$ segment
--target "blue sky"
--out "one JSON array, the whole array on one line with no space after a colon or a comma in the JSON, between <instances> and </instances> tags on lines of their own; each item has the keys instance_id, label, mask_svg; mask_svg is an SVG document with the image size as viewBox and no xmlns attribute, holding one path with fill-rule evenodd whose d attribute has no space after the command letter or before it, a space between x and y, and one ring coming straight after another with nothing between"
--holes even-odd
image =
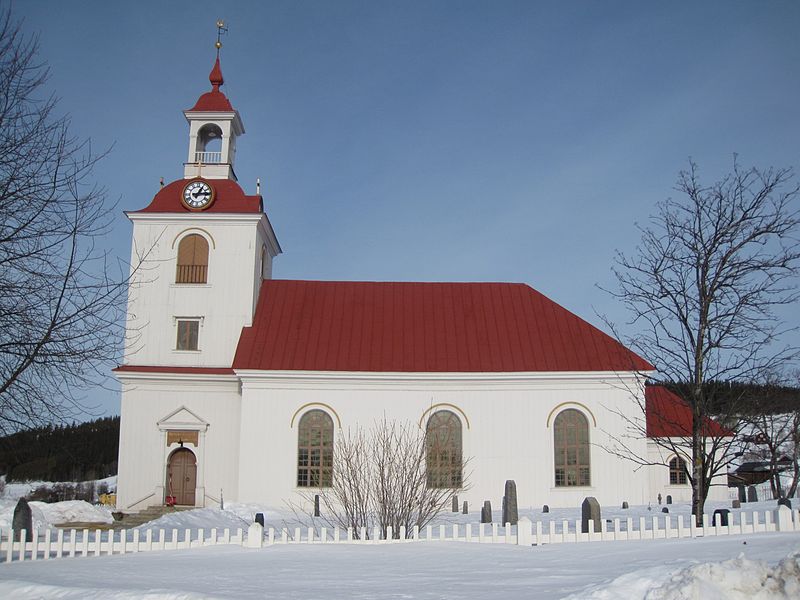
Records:
<instances>
[{"instance_id":1,"label":"blue sky","mask_svg":"<svg viewBox=\"0 0 800 600\"><path fill-rule=\"evenodd\" d=\"M795 2L402 2L366 1L175 2L29 1L12 6L27 31L41 34L41 58L52 66L50 85L61 99L60 109L72 116L74 134L91 138L95 150L112 149L95 174L121 208L111 250L127 257L131 227L121 211L145 207L157 190L159 178L179 179L187 150L188 127L181 113L210 88L207 77L214 59L215 19L224 18L230 28L222 49L223 89L243 117L246 133L238 143L236 171L244 190L254 194L256 177L261 177L266 208L285 253L275 263L275 277L313 279L526 282L596 325L598 312L623 321L622 309L595 286L612 284L610 269L615 250L632 251L638 240L635 223L647 219L657 201L671 195L677 173L692 156L709 183L728 171L735 151L746 166L800 166L800 4ZM117 413L117 396L97 393L102 412Z\"/></svg>"}]
</instances>

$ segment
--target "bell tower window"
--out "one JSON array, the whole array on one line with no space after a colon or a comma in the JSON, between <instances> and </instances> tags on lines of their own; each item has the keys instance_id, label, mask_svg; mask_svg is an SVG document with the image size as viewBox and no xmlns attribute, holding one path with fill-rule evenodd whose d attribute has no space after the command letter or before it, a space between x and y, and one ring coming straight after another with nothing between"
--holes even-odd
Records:
<instances>
[{"instance_id":1,"label":"bell tower window","mask_svg":"<svg viewBox=\"0 0 800 600\"><path fill-rule=\"evenodd\" d=\"M222 139L223 133L220 127L212 122L201 127L198 133L198 137L196 146L195 159L197 163L206 164L218 164L223 162L222 157Z\"/></svg>"},{"instance_id":2,"label":"bell tower window","mask_svg":"<svg viewBox=\"0 0 800 600\"><path fill-rule=\"evenodd\" d=\"M184 237L179 243L175 282L181 284L190 284L207 283L208 263L209 246L207 240L202 236L198 234L191 234Z\"/></svg>"}]
</instances>

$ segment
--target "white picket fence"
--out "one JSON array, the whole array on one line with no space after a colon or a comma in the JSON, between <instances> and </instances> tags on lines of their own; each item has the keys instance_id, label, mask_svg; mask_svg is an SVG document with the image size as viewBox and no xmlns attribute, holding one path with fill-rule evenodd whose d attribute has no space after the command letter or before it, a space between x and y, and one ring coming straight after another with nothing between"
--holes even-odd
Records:
<instances>
[{"instance_id":1,"label":"white picket fence","mask_svg":"<svg viewBox=\"0 0 800 600\"><path fill-rule=\"evenodd\" d=\"M378 528L369 531L362 527L357 533L351 528L346 530L309 527L277 530L271 527L266 530L258 523L253 523L245 533L241 528L232 533L230 529L224 529L220 536L217 529L184 529L182 539L178 529L172 529L168 537L166 530L125 530L113 531L91 530L46 530L41 533L35 530L31 539L27 539L25 531L20 532L19 540L14 540L14 532L9 529L0 530L0 562L43 560L81 556L101 556L204 547L218 545L237 545L253 548L279 544L320 544L341 543L372 544L456 541L470 543L512 544L525 546L549 544L633 540L651 540L781 532L800 532L800 511L781 506L775 510L743 512L728 514L728 525L722 525L719 518L715 523L708 514L704 515L702 527L696 527L692 518L685 522L683 515L673 516L665 514L648 517L601 520L601 532L594 531L594 522L590 520L588 533L581 532L581 520L535 522L523 517L516 526L495 524L462 525L415 527L408 533L402 526L396 540L390 527L384 537Z\"/></svg>"}]
</instances>

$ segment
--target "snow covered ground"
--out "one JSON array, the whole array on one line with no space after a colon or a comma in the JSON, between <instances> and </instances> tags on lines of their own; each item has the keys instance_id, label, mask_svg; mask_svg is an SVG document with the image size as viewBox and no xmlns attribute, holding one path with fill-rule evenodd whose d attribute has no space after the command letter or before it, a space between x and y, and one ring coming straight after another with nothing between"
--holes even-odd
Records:
<instances>
[{"instance_id":1,"label":"snow covered ground","mask_svg":"<svg viewBox=\"0 0 800 600\"><path fill-rule=\"evenodd\" d=\"M800 597L800 533L775 533L698 539L562 544L529 547L451 542L418 542L390 545L276 545L257 550L226 546L125 555L0 564L0 598L52 598L193 600L199 598L405 598L480 599L488 597L679 600L698 599L759 600ZM226 510L200 509L170 514L140 528L184 529L189 528L246 528L256 512L264 512L268 528L294 527L300 524L292 511L249 504L227 504ZM108 509L77 501L47 505L32 503L37 527L70 520L104 522L111 518ZM603 519L660 515L661 506L621 508L603 507ZM519 514L535 520L579 519L579 508L543 512L539 509L522 509ZM12 489L11 497L0 498L0 527L8 527L19 490ZM477 523L478 512L467 515L446 512L436 523ZM775 501L743 505L746 511L775 509ZM683 515L688 524L689 505L670 505L670 515ZM708 504L707 512L730 504Z\"/></svg>"},{"instance_id":2,"label":"snow covered ground","mask_svg":"<svg viewBox=\"0 0 800 600\"><path fill-rule=\"evenodd\" d=\"M738 537L583 544L561 544L525 548L516 546L468 544L455 542L384 545L277 545L257 550L228 546L94 558L76 558L0 565L0 597L23 599L41 598L82 599L137 598L175 600L206 598L324 598L329 600L359 598L480 599L491 597L535 598L650 599L670 600L695 598L706 600L722 598L755 600L800 597L800 558L789 558L777 574L772 567L800 547L800 534L777 533Z\"/></svg>"}]
</instances>

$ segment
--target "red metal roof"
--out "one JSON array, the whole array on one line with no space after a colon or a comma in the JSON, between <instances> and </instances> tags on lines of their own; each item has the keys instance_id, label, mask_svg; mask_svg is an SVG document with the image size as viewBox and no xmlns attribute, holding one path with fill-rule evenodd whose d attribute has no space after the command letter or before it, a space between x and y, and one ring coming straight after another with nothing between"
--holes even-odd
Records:
<instances>
[{"instance_id":1,"label":"red metal roof","mask_svg":"<svg viewBox=\"0 0 800 600\"><path fill-rule=\"evenodd\" d=\"M565 371L630 371L653 370L651 365L606 334L525 284L491 283L340 282L267 280L262 283L253 326L243 329L233 364L234 369L381 372L518 372Z\"/></svg>"},{"instance_id":2,"label":"red metal roof","mask_svg":"<svg viewBox=\"0 0 800 600\"><path fill-rule=\"evenodd\" d=\"M219 58L217 57L213 68L209 76L209 80L212 85L212 90L201 95L193 107L186 112L221 112L234 111L233 107L223 92L219 90L220 86L224 84L224 79L222 75Z\"/></svg>"},{"instance_id":3,"label":"red metal roof","mask_svg":"<svg viewBox=\"0 0 800 600\"><path fill-rule=\"evenodd\" d=\"M196 212L217 213L263 213L262 197L257 195L247 196L236 181L225 179L209 179L199 178L208 183L214 190L214 201L206 210ZM192 179L181 179L172 182L161 189L146 208L134 212L150 213L154 212L173 213L195 212L191 211L182 204L181 197L184 188Z\"/></svg>"},{"instance_id":4,"label":"red metal roof","mask_svg":"<svg viewBox=\"0 0 800 600\"><path fill-rule=\"evenodd\" d=\"M645 387L646 437L687 437L692 435L692 426L693 414L689 405L681 398L663 386L654 385ZM705 419L705 426L704 435L714 437L724 437L733 435L733 433L712 419Z\"/></svg>"}]
</instances>

